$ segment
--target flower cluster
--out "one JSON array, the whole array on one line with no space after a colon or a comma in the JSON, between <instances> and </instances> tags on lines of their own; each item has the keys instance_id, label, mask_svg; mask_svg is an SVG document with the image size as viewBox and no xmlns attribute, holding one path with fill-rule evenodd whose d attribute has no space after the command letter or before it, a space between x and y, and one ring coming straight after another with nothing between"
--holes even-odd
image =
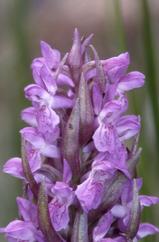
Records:
<instances>
[{"instance_id":1,"label":"flower cluster","mask_svg":"<svg viewBox=\"0 0 159 242\"><path fill-rule=\"evenodd\" d=\"M28 85L25 89L25 97L32 102L32 106L22 110L21 118L29 125L20 131L22 143L21 148L21 158L15 157L8 160L4 166L3 171L21 179L24 185L24 192L23 197L18 197L17 202L20 218L11 222L4 228L0 228L0 233L4 233L9 242L62 242L66 241L77 242L125 242L131 241L136 242L148 235L158 233L159 229L151 224L141 222L141 215L143 208L159 203L159 198L139 194L142 184L142 179L137 176L136 168L141 151L138 147L138 141L140 129L140 116L125 114L128 108L128 101L126 93L132 89L142 87L144 83L144 75L137 71L127 72L129 64L129 53L124 53L110 59L100 60L97 51L91 43L92 35L81 38L79 32L75 28L72 48L63 58L57 49L53 49L45 42L41 42L41 57L34 59L31 66L35 83Z\"/></svg>"}]
</instances>

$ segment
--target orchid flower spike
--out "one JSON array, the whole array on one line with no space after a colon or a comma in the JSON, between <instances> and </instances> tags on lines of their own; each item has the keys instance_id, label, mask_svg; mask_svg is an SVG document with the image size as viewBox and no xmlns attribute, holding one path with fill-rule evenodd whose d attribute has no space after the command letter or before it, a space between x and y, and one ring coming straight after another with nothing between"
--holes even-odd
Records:
<instances>
[{"instance_id":1,"label":"orchid flower spike","mask_svg":"<svg viewBox=\"0 0 159 242\"><path fill-rule=\"evenodd\" d=\"M127 72L130 61L129 53L125 53L101 61L95 48L91 43L93 35L82 37L76 28L73 35L73 44L69 51L62 57L60 51L41 40L41 57L35 58L31 66L34 82L24 88L25 96L31 103L30 107L25 108L21 114L21 118L28 125L20 131L22 140L21 157L14 157L8 160L3 167L3 171L23 181L25 193L22 197L16 198L19 212L19 218L12 221L5 227L0 228L0 233L3 233L9 242L17 242L21 241L30 242L133 242L139 241L146 236L159 233L159 228L151 224L141 222L143 208L159 203L159 197L140 195L140 191L142 184L142 179L135 174L141 152L138 142L141 126L139 115L128 114L128 105L127 92L143 86L145 77L141 72L135 71ZM93 55L93 59L89 54L91 48Z\"/></svg>"}]
</instances>

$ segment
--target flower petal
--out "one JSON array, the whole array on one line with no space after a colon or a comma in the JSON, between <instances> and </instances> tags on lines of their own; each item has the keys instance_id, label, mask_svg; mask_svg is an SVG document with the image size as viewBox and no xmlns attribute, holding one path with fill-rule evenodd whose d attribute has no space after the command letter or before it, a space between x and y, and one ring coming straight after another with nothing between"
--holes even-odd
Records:
<instances>
[{"instance_id":1,"label":"flower petal","mask_svg":"<svg viewBox=\"0 0 159 242\"><path fill-rule=\"evenodd\" d=\"M111 82L113 83L118 81L125 73L127 69L130 62L129 58L129 54L127 52L125 53L119 55L119 56L108 59L105 61L104 68L108 77L110 81Z\"/></svg>"},{"instance_id":2,"label":"flower petal","mask_svg":"<svg viewBox=\"0 0 159 242\"><path fill-rule=\"evenodd\" d=\"M99 241L100 242L127 242L127 239L121 236L113 238L106 238Z\"/></svg>"},{"instance_id":3,"label":"flower petal","mask_svg":"<svg viewBox=\"0 0 159 242\"><path fill-rule=\"evenodd\" d=\"M113 152L116 147L116 139L118 139L116 132L114 128L115 127L109 126L105 126L104 124L100 124L98 128L96 130L93 136L94 144L97 150L101 152L105 152L107 151L111 153Z\"/></svg>"},{"instance_id":4,"label":"flower petal","mask_svg":"<svg viewBox=\"0 0 159 242\"><path fill-rule=\"evenodd\" d=\"M5 163L5 165L3 167L3 172L7 173L21 179L25 179L24 176L22 165L22 161L21 158L17 157L15 157L10 159Z\"/></svg>"},{"instance_id":5,"label":"flower petal","mask_svg":"<svg viewBox=\"0 0 159 242\"><path fill-rule=\"evenodd\" d=\"M59 136L59 129L58 125L60 121L59 117L54 110L51 109L46 106L42 106L42 107L38 109L37 113L37 117L38 129L39 133L41 133L46 141L51 144L56 141Z\"/></svg>"},{"instance_id":6,"label":"flower petal","mask_svg":"<svg viewBox=\"0 0 159 242\"><path fill-rule=\"evenodd\" d=\"M143 86L144 85L144 81L145 77L142 73L137 71L132 71L134 72L130 72L122 78L121 79L118 85L117 90L120 92L128 91L133 89L135 88L139 88Z\"/></svg>"},{"instance_id":7,"label":"flower petal","mask_svg":"<svg viewBox=\"0 0 159 242\"><path fill-rule=\"evenodd\" d=\"M127 211L125 207L119 204L117 204L113 206L111 210L111 213L114 217L119 218L123 218L126 214Z\"/></svg>"},{"instance_id":8,"label":"flower petal","mask_svg":"<svg viewBox=\"0 0 159 242\"><path fill-rule=\"evenodd\" d=\"M126 115L122 117L118 120L117 125L117 131L121 141L123 141L129 139L139 133L140 127L140 117L133 115Z\"/></svg>"},{"instance_id":9,"label":"flower petal","mask_svg":"<svg viewBox=\"0 0 159 242\"><path fill-rule=\"evenodd\" d=\"M92 209L96 209L100 204L102 200L106 181L110 179L114 173L115 169L113 167L110 163L106 163L102 162L101 164L94 164L93 168L89 175L89 176L84 182L77 186L75 193L84 211L87 213Z\"/></svg>"},{"instance_id":10,"label":"flower petal","mask_svg":"<svg viewBox=\"0 0 159 242\"><path fill-rule=\"evenodd\" d=\"M35 84L31 84L24 88L26 98L33 102L34 102L41 105L41 104L43 105L52 106L53 104L53 97L45 90L39 86Z\"/></svg>"},{"instance_id":11,"label":"flower petal","mask_svg":"<svg viewBox=\"0 0 159 242\"><path fill-rule=\"evenodd\" d=\"M66 108L72 108L72 107L74 103L75 102L71 99L64 96L56 95L55 95L53 99L52 106L53 109Z\"/></svg>"},{"instance_id":12,"label":"flower petal","mask_svg":"<svg viewBox=\"0 0 159 242\"><path fill-rule=\"evenodd\" d=\"M158 228L155 226L151 224L147 223L142 223L141 225L140 223L139 229L137 234L137 238L140 239L141 239L149 235L153 235L154 234L159 233L159 228Z\"/></svg>"},{"instance_id":13,"label":"flower petal","mask_svg":"<svg viewBox=\"0 0 159 242\"><path fill-rule=\"evenodd\" d=\"M76 86L75 85L72 79L68 76L64 74L60 73L58 76L56 81L58 85L66 85L72 87Z\"/></svg>"},{"instance_id":14,"label":"flower petal","mask_svg":"<svg viewBox=\"0 0 159 242\"><path fill-rule=\"evenodd\" d=\"M26 143L25 146L26 155L30 166L32 172L34 172L41 168L42 162L42 158L40 154L30 143Z\"/></svg>"},{"instance_id":15,"label":"flower petal","mask_svg":"<svg viewBox=\"0 0 159 242\"><path fill-rule=\"evenodd\" d=\"M103 122L104 123L113 123L119 118L121 114L127 110L128 106L128 101L126 97L125 96L121 96L120 99L114 100L112 100L106 103L100 113L98 117L99 123Z\"/></svg>"},{"instance_id":16,"label":"flower petal","mask_svg":"<svg viewBox=\"0 0 159 242\"><path fill-rule=\"evenodd\" d=\"M148 207L159 203L159 197L149 196L144 195L140 195L139 197L141 206L145 206Z\"/></svg>"},{"instance_id":17,"label":"flower petal","mask_svg":"<svg viewBox=\"0 0 159 242\"><path fill-rule=\"evenodd\" d=\"M37 84L43 88L45 87L41 77L40 75L40 71L45 62L44 58L38 58L34 59L31 65L32 70L32 74L35 82Z\"/></svg>"},{"instance_id":18,"label":"flower petal","mask_svg":"<svg viewBox=\"0 0 159 242\"><path fill-rule=\"evenodd\" d=\"M36 236L36 230L34 226L30 222L26 222L19 220L15 220L11 222L4 228L1 228L0 231L0 233L5 233L7 236L20 241L23 238L24 241L35 242Z\"/></svg>"},{"instance_id":19,"label":"flower petal","mask_svg":"<svg viewBox=\"0 0 159 242\"><path fill-rule=\"evenodd\" d=\"M51 190L53 194L53 198L49 205L49 210L51 219L53 226L56 231L59 231L66 228L68 224L69 220L69 207L72 203L74 198L74 193L72 188L71 188L66 184L62 182L56 182L56 183Z\"/></svg>"},{"instance_id":20,"label":"flower petal","mask_svg":"<svg viewBox=\"0 0 159 242\"><path fill-rule=\"evenodd\" d=\"M50 69L55 68L57 68L59 64L61 57L60 52L58 50L54 49L51 48L50 45L43 41L42 40L40 44L41 46L41 52L46 62L46 63Z\"/></svg>"},{"instance_id":21,"label":"flower petal","mask_svg":"<svg viewBox=\"0 0 159 242\"><path fill-rule=\"evenodd\" d=\"M40 75L45 85L45 87L50 94L55 95L56 91L57 91L57 87L55 79L51 70L45 65L43 65L40 71Z\"/></svg>"},{"instance_id":22,"label":"flower petal","mask_svg":"<svg viewBox=\"0 0 159 242\"><path fill-rule=\"evenodd\" d=\"M36 129L29 127L25 127L27 128L23 128L20 132L25 140L32 144L35 148L38 151L42 154L47 157L55 158L59 158L60 155L58 147L57 147L54 145L47 143L41 135L39 134L38 133Z\"/></svg>"},{"instance_id":23,"label":"flower petal","mask_svg":"<svg viewBox=\"0 0 159 242\"><path fill-rule=\"evenodd\" d=\"M37 130L34 128L30 127L26 127L22 129L21 128L20 132L23 138L34 146L37 150L41 150L45 144L44 139L39 135Z\"/></svg>"},{"instance_id":24,"label":"flower petal","mask_svg":"<svg viewBox=\"0 0 159 242\"><path fill-rule=\"evenodd\" d=\"M60 156L60 151L58 147L54 145L46 144L45 145L41 150L40 152L42 152L40 153L47 157L54 158L59 158Z\"/></svg>"},{"instance_id":25,"label":"flower petal","mask_svg":"<svg viewBox=\"0 0 159 242\"><path fill-rule=\"evenodd\" d=\"M38 111L33 107L27 107L29 108L25 108L21 113L21 119L27 123L28 124L34 127L37 127L36 112Z\"/></svg>"},{"instance_id":26,"label":"flower petal","mask_svg":"<svg viewBox=\"0 0 159 242\"><path fill-rule=\"evenodd\" d=\"M24 221L28 222L32 222L34 224L38 226L37 207L32 203L28 200L21 197L17 197L16 201L17 201L19 212L23 218L24 220Z\"/></svg>"},{"instance_id":27,"label":"flower petal","mask_svg":"<svg viewBox=\"0 0 159 242\"><path fill-rule=\"evenodd\" d=\"M96 242L100 242L104 237L106 235L110 228L113 221L113 214L112 216L111 212L109 212L105 214L101 217L93 231L93 241Z\"/></svg>"}]
</instances>

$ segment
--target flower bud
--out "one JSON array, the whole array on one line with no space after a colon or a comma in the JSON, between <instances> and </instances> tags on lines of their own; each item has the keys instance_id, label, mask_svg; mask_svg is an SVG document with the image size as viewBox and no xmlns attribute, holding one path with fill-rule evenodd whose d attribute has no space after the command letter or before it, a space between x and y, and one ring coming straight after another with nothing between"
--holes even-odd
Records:
<instances>
[{"instance_id":1,"label":"flower bud","mask_svg":"<svg viewBox=\"0 0 159 242\"><path fill-rule=\"evenodd\" d=\"M94 34L90 34L88 37L84 38L83 42L82 40L82 45L81 50L82 54L84 54L91 41L93 36L94 36Z\"/></svg>"},{"instance_id":2,"label":"flower bud","mask_svg":"<svg viewBox=\"0 0 159 242\"><path fill-rule=\"evenodd\" d=\"M92 135L93 131L93 124L94 120L93 109L91 101L89 89L87 81L84 78L84 76L82 72L79 88L79 94L80 112L80 142L81 144L85 144L88 142Z\"/></svg>"},{"instance_id":3,"label":"flower bud","mask_svg":"<svg viewBox=\"0 0 159 242\"><path fill-rule=\"evenodd\" d=\"M76 28L74 32L73 40L73 44L68 57L68 63L70 67L71 71L72 69L72 74L73 78L76 83L79 81L80 74L81 60L81 44L80 35L77 28Z\"/></svg>"},{"instance_id":4,"label":"flower bud","mask_svg":"<svg viewBox=\"0 0 159 242\"><path fill-rule=\"evenodd\" d=\"M64 157L68 162L72 170L73 175L74 174L78 174L79 170L79 126L80 118L79 103L79 99L77 99L66 125L63 142L63 149Z\"/></svg>"}]
</instances>

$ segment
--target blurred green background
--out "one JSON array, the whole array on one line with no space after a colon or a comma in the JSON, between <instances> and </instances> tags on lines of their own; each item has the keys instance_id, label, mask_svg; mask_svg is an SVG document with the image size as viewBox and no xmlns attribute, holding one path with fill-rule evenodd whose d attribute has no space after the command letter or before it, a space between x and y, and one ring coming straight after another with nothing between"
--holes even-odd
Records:
<instances>
[{"instance_id":1,"label":"blurred green background","mask_svg":"<svg viewBox=\"0 0 159 242\"><path fill-rule=\"evenodd\" d=\"M159 73L158 69L159 63L159 0L153 0L69 0L0 0L0 160L1 168L7 159L13 156L19 156L20 148L19 129L24 125L20 120L20 111L29 104L24 100L23 91L24 86L32 82L30 66L31 60L35 57L40 55L39 44L40 40L45 40L63 52L69 49L72 41L72 34L74 27L78 27L82 34L95 33L93 42L102 59L117 55L121 52L125 51L129 51L131 58L131 63L130 70L139 70L146 74L146 86L141 90L136 90L129 94L130 104L130 111L142 115L142 131L140 140L140 144L143 148L139 170L139 174L143 177L144 181L143 192L147 194L159 195L159 104ZM12 219L17 217L17 210L15 200L16 196L21 194L21 185L18 180L2 173L0 175L0 226L4 226ZM159 205L145 210L143 219L159 225ZM159 241L159 236L148 238L142 241L151 241L155 242ZM5 241L1 235L0 242Z\"/></svg>"}]
</instances>

